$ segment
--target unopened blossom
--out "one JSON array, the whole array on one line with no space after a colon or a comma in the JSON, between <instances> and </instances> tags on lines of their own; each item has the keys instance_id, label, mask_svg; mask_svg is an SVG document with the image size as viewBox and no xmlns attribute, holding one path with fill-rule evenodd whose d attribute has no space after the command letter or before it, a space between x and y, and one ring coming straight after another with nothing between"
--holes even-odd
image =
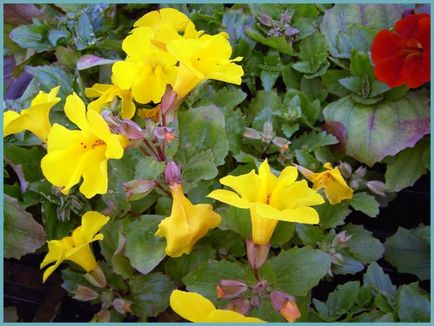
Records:
<instances>
[{"instance_id":1,"label":"unopened blossom","mask_svg":"<svg viewBox=\"0 0 434 326\"><path fill-rule=\"evenodd\" d=\"M29 108L23 109L20 113L10 110L4 112L3 136L6 136L28 130L34 134L45 143L49 132L51 128L51 125L49 117L49 113L52 107L60 101L60 98L56 96L60 88L59 86L55 87L48 93L40 91L37 96L33 99Z\"/></svg>"},{"instance_id":2,"label":"unopened blossom","mask_svg":"<svg viewBox=\"0 0 434 326\"><path fill-rule=\"evenodd\" d=\"M250 209L252 226L252 242L259 245L267 245L270 240L278 221L294 222L298 223L313 224L319 223L319 216L315 209L309 206L322 204L324 201L322 197L308 186L306 180L296 181L298 174L296 168L291 166L285 168L277 178L271 171L266 159L259 168L258 175L253 169L250 173L238 176L227 176L221 179L220 183L233 189L234 191L220 189L212 191L208 196L209 197L239 208Z\"/></svg>"},{"instance_id":3,"label":"unopened blossom","mask_svg":"<svg viewBox=\"0 0 434 326\"><path fill-rule=\"evenodd\" d=\"M98 233L103 226L108 223L109 217L103 215L95 211L90 211L83 214L81 225L74 230L71 236L67 236L60 240L52 240L48 241L48 252L45 257L40 266L41 269L51 264L45 271L43 275L43 282L45 282L48 278L63 261L68 260L73 262L82 267L87 272L91 272L99 267L97 263L90 247L90 243L103 239L103 234Z\"/></svg>"},{"instance_id":4,"label":"unopened blossom","mask_svg":"<svg viewBox=\"0 0 434 326\"><path fill-rule=\"evenodd\" d=\"M298 166L299 171L309 180L313 183L313 189L318 190L323 188L328 200L332 205L337 204L346 199L351 199L353 195L353 191L347 184L340 171L338 167L333 167L330 163L326 163L322 166L327 170L319 173L315 173L303 167Z\"/></svg>"},{"instance_id":5,"label":"unopened blossom","mask_svg":"<svg viewBox=\"0 0 434 326\"><path fill-rule=\"evenodd\" d=\"M181 291L182 290L175 290L171 293L170 300L170 306L176 313L185 319L197 323L216 322L227 323L225 322L237 323L250 322L254 323L259 322L265 322L257 317L248 317L234 311L230 310L217 309L212 302L198 293Z\"/></svg>"},{"instance_id":6,"label":"unopened blossom","mask_svg":"<svg viewBox=\"0 0 434 326\"><path fill-rule=\"evenodd\" d=\"M88 199L98 194L103 194L107 192L108 185L107 164L109 159L120 159L128 142L127 137L111 133L107 124L101 115L94 110L86 110L85 103L74 93L67 97L64 109L66 116L80 129L76 130L70 130L59 124L54 124L48 135L47 148L47 154L42 158L41 163L42 172L49 182L61 189L62 194L68 194L71 188L83 178L83 182L79 189Z\"/></svg>"}]
</instances>

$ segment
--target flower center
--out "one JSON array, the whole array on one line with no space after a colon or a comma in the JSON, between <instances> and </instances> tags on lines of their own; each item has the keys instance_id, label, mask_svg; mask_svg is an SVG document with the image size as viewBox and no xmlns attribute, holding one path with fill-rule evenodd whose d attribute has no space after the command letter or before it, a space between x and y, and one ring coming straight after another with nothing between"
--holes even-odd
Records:
<instances>
[{"instance_id":1,"label":"flower center","mask_svg":"<svg viewBox=\"0 0 434 326\"><path fill-rule=\"evenodd\" d=\"M105 143L104 141L100 139L97 139L90 143L82 142L80 142L80 144L85 150L90 149L94 150L96 148L100 146L105 145Z\"/></svg>"},{"instance_id":2,"label":"flower center","mask_svg":"<svg viewBox=\"0 0 434 326\"><path fill-rule=\"evenodd\" d=\"M422 57L424 50L422 44L418 41L414 39L410 39L405 42L405 49L401 50L402 55L405 57L405 62L409 61L410 60Z\"/></svg>"}]
</instances>

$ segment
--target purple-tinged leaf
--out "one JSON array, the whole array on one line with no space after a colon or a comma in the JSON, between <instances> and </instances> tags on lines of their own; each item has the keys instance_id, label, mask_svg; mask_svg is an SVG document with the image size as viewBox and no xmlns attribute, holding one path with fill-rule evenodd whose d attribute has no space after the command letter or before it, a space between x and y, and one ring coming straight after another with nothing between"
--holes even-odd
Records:
<instances>
[{"instance_id":1,"label":"purple-tinged leaf","mask_svg":"<svg viewBox=\"0 0 434 326\"><path fill-rule=\"evenodd\" d=\"M116 60L108 59L99 57L94 55L90 55L88 54L81 56L78 60L77 65L77 69L80 70L84 70L95 66L102 65L112 64L118 60Z\"/></svg>"}]
</instances>

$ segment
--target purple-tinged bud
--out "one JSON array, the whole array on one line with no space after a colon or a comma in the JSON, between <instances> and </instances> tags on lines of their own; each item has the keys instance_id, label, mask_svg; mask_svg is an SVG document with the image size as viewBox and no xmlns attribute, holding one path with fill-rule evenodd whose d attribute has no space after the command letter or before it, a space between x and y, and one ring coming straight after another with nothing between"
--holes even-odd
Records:
<instances>
[{"instance_id":1,"label":"purple-tinged bud","mask_svg":"<svg viewBox=\"0 0 434 326\"><path fill-rule=\"evenodd\" d=\"M267 259L270 248L270 244L266 245L259 245L254 243L250 240L246 240L247 254L249 262L251 266L254 270L256 270L262 267L266 260Z\"/></svg>"},{"instance_id":2,"label":"purple-tinged bud","mask_svg":"<svg viewBox=\"0 0 434 326\"><path fill-rule=\"evenodd\" d=\"M269 15L265 14L260 14L257 18L261 24L265 26L270 27L272 26L272 19Z\"/></svg>"},{"instance_id":3,"label":"purple-tinged bud","mask_svg":"<svg viewBox=\"0 0 434 326\"><path fill-rule=\"evenodd\" d=\"M104 273L100 266L98 266L95 269L83 275L86 280L91 284L99 288L103 288L107 286L107 281Z\"/></svg>"},{"instance_id":4,"label":"purple-tinged bud","mask_svg":"<svg viewBox=\"0 0 434 326\"><path fill-rule=\"evenodd\" d=\"M261 139L261 133L254 129L250 128L245 128L243 135L245 138L250 139L257 140Z\"/></svg>"},{"instance_id":5,"label":"purple-tinged bud","mask_svg":"<svg viewBox=\"0 0 434 326\"><path fill-rule=\"evenodd\" d=\"M106 323L110 322L111 316L111 315L110 311L106 310L101 310L93 316L92 320L89 322L97 322Z\"/></svg>"},{"instance_id":6,"label":"purple-tinged bud","mask_svg":"<svg viewBox=\"0 0 434 326\"><path fill-rule=\"evenodd\" d=\"M289 150L289 145L291 142L284 138L280 137L275 137L272 141L272 143L278 147L280 147L279 148L281 152L285 152Z\"/></svg>"},{"instance_id":7,"label":"purple-tinged bud","mask_svg":"<svg viewBox=\"0 0 434 326\"><path fill-rule=\"evenodd\" d=\"M298 34L299 34L300 31L296 28L289 26L285 28L284 34L289 37L293 37Z\"/></svg>"},{"instance_id":8,"label":"purple-tinged bud","mask_svg":"<svg viewBox=\"0 0 434 326\"><path fill-rule=\"evenodd\" d=\"M402 18L404 18L410 15L411 15L415 14L415 10L410 8L406 9L405 9L402 14L401 17Z\"/></svg>"},{"instance_id":9,"label":"purple-tinged bud","mask_svg":"<svg viewBox=\"0 0 434 326\"><path fill-rule=\"evenodd\" d=\"M129 201L133 201L141 199L148 195L156 186L157 184L156 182L152 180L136 179L137 180L133 180L126 182L122 183L123 188L126 194L128 202Z\"/></svg>"},{"instance_id":10,"label":"purple-tinged bud","mask_svg":"<svg viewBox=\"0 0 434 326\"><path fill-rule=\"evenodd\" d=\"M144 137L143 132L140 126L134 122L128 119L121 119L116 117L112 115L111 111L106 110L102 112L102 116L109 126L112 132L119 134L124 135L131 140L143 139Z\"/></svg>"},{"instance_id":11,"label":"purple-tinged bud","mask_svg":"<svg viewBox=\"0 0 434 326\"><path fill-rule=\"evenodd\" d=\"M267 292L268 288L267 281L261 280L262 281L258 281L254 288L254 289L259 296L261 297Z\"/></svg>"},{"instance_id":12,"label":"purple-tinged bud","mask_svg":"<svg viewBox=\"0 0 434 326\"><path fill-rule=\"evenodd\" d=\"M218 282L217 289L217 297L220 299L227 299L237 297L248 289L247 285L244 282L235 280L221 280Z\"/></svg>"},{"instance_id":13,"label":"purple-tinged bud","mask_svg":"<svg viewBox=\"0 0 434 326\"><path fill-rule=\"evenodd\" d=\"M156 127L154 130L154 135L158 140L166 142L168 144L170 144L175 138L174 133L173 135L174 129L175 128L165 127Z\"/></svg>"},{"instance_id":14,"label":"purple-tinged bud","mask_svg":"<svg viewBox=\"0 0 434 326\"><path fill-rule=\"evenodd\" d=\"M345 244L352 236L346 234L346 231L342 231L337 234L336 235L332 242L332 247L335 247L339 245Z\"/></svg>"},{"instance_id":15,"label":"purple-tinged bud","mask_svg":"<svg viewBox=\"0 0 434 326\"><path fill-rule=\"evenodd\" d=\"M343 161L342 160L338 166L338 167L342 175L345 179L349 179L351 177L352 173L352 169L351 165L346 162Z\"/></svg>"},{"instance_id":16,"label":"purple-tinged bud","mask_svg":"<svg viewBox=\"0 0 434 326\"><path fill-rule=\"evenodd\" d=\"M173 109L175 109L174 105L176 105L176 99L177 95L172 89L170 86L167 86L166 90L162 97L160 104L160 108L162 113L165 114L170 110Z\"/></svg>"},{"instance_id":17,"label":"purple-tinged bud","mask_svg":"<svg viewBox=\"0 0 434 326\"><path fill-rule=\"evenodd\" d=\"M165 175L165 179L168 185L170 186L174 184L180 184L182 183L181 172L180 168L178 166L174 161L171 161L167 163L164 173Z\"/></svg>"},{"instance_id":18,"label":"purple-tinged bud","mask_svg":"<svg viewBox=\"0 0 434 326\"><path fill-rule=\"evenodd\" d=\"M367 170L366 167L362 166L361 166L354 172L356 173L354 173L356 177L360 178L364 178L366 175Z\"/></svg>"},{"instance_id":19,"label":"purple-tinged bud","mask_svg":"<svg viewBox=\"0 0 434 326\"><path fill-rule=\"evenodd\" d=\"M292 19L292 15L289 14L288 10L286 10L281 14L280 19L280 23L282 24L286 24L290 23L290 22Z\"/></svg>"},{"instance_id":20,"label":"purple-tinged bud","mask_svg":"<svg viewBox=\"0 0 434 326\"><path fill-rule=\"evenodd\" d=\"M113 300L112 305L117 312L123 315L124 315L129 312L131 312L131 304L132 302L125 299L117 298Z\"/></svg>"},{"instance_id":21,"label":"purple-tinged bud","mask_svg":"<svg viewBox=\"0 0 434 326\"><path fill-rule=\"evenodd\" d=\"M98 298L99 298L99 294L97 292L90 288L85 286L79 285L78 285L76 289L72 291L75 295L73 297L74 299L85 302L94 300Z\"/></svg>"},{"instance_id":22,"label":"purple-tinged bud","mask_svg":"<svg viewBox=\"0 0 434 326\"><path fill-rule=\"evenodd\" d=\"M264 124L263 126L262 139L263 142L268 143L273 139L273 125L271 120L267 120Z\"/></svg>"},{"instance_id":23,"label":"purple-tinged bud","mask_svg":"<svg viewBox=\"0 0 434 326\"><path fill-rule=\"evenodd\" d=\"M272 305L274 309L278 312L289 322L293 322L298 319L301 315L300 311L296 303L296 299L281 291L273 291L270 296Z\"/></svg>"},{"instance_id":24,"label":"purple-tinged bud","mask_svg":"<svg viewBox=\"0 0 434 326\"><path fill-rule=\"evenodd\" d=\"M238 298L229 302L225 307L225 309L227 309L238 312L239 313L244 315L248 314L251 308L250 300L246 298Z\"/></svg>"},{"instance_id":25,"label":"purple-tinged bud","mask_svg":"<svg viewBox=\"0 0 434 326\"><path fill-rule=\"evenodd\" d=\"M332 264L338 265L342 265L345 259L342 254L338 253L335 253L331 255L330 256Z\"/></svg>"},{"instance_id":26,"label":"purple-tinged bud","mask_svg":"<svg viewBox=\"0 0 434 326\"><path fill-rule=\"evenodd\" d=\"M378 195L382 196L386 196L386 187L385 183L382 182L377 180L367 181L366 186L367 186L369 190Z\"/></svg>"}]
</instances>

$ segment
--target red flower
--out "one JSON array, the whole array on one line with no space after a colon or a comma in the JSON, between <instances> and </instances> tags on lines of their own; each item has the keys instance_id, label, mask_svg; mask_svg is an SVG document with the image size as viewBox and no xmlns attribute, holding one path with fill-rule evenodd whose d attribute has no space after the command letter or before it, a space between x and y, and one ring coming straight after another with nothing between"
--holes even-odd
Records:
<instances>
[{"instance_id":1,"label":"red flower","mask_svg":"<svg viewBox=\"0 0 434 326\"><path fill-rule=\"evenodd\" d=\"M374 71L376 78L391 87L396 87L404 84L411 88L415 88L430 80L430 16L427 14L414 14L406 17L396 22L394 28L396 33L386 30L381 30L375 37L371 48L372 58L375 67Z\"/></svg>"}]
</instances>

